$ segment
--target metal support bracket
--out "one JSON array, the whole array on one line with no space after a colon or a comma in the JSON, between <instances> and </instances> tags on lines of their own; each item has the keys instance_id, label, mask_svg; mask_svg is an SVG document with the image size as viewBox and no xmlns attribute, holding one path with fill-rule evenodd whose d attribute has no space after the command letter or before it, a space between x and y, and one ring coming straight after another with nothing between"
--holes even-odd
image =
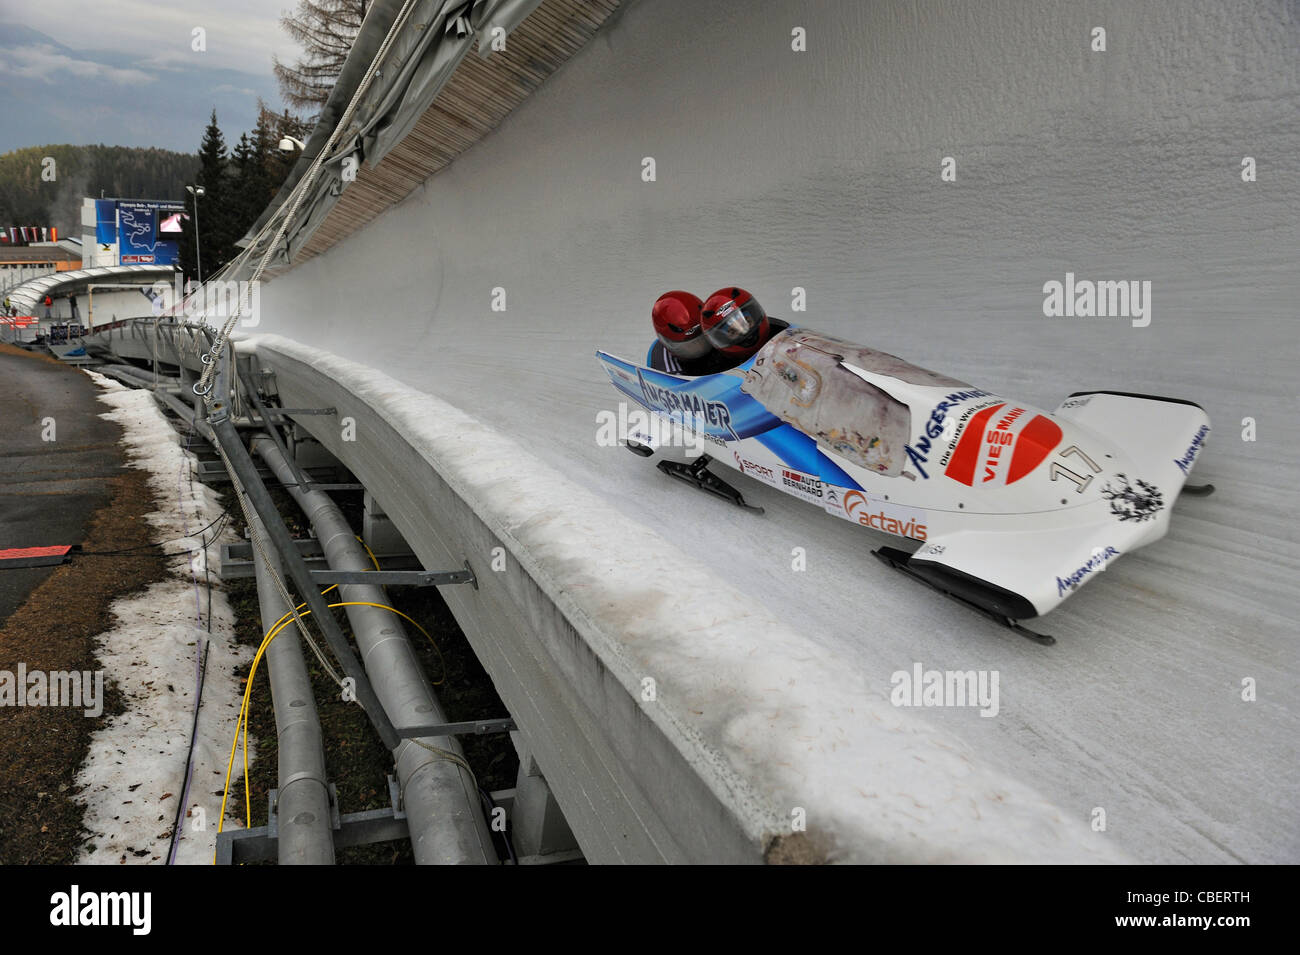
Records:
<instances>
[{"instance_id":1,"label":"metal support bracket","mask_svg":"<svg viewBox=\"0 0 1300 955\"><path fill-rule=\"evenodd\" d=\"M269 407L264 409L266 414L275 417L282 417L292 415L333 415L337 414L337 409L332 407L322 408L293 408Z\"/></svg>"},{"instance_id":2,"label":"metal support bracket","mask_svg":"<svg viewBox=\"0 0 1300 955\"><path fill-rule=\"evenodd\" d=\"M299 486L303 487L306 491L317 490L328 491L332 490L337 491L351 491L364 490L364 485L357 483L322 483L314 482L310 480L300 485L295 483L281 483L281 486L286 488Z\"/></svg>"},{"instance_id":3,"label":"metal support bracket","mask_svg":"<svg viewBox=\"0 0 1300 955\"><path fill-rule=\"evenodd\" d=\"M245 371L240 373L240 378L248 399L253 405L259 417L265 426L265 432L273 442L293 474L296 482L302 487L310 483L310 479L298 465L295 456L290 453L279 433L278 429L270 419L267 410L262 403L255 384L248 373Z\"/></svg>"},{"instance_id":4,"label":"metal support bracket","mask_svg":"<svg viewBox=\"0 0 1300 955\"><path fill-rule=\"evenodd\" d=\"M429 737L471 735L481 735L514 731L517 727L513 719L509 717L426 725L402 728L398 731L402 739L409 739Z\"/></svg>"},{"instance_id":5,"label":"metal support bracket","mask_svg":"<svg viewBox=\"0 0 1300 955\"><path fill-rule=\"evenodd\" d=\"M392 750L399 744L399 737L376 695L362 666L336 621L282 519L234 425L227 416L217 420L210 419L215 438L221 445L231 466L238 476L301 597L308 605L317 626L323 634L346 676L352 678L356 697L387 748ZM214 412L224 402L213 403Z\"/></svg>"},{"instance_id":6,"label":"metal support bracket","mask_svg":"<svg viewBox=\"0 0 1300 955\"><path fill-rule=\"evenodd\" d=\"M390 774L388 778L391 803L387 808L344 814L339 813L335 784L329 784L331 815L331 824L334 831L334 844L337 849L410 838L407 816L400 802L400 788ZM278 827L275 810L278 790L272 789L269 795L268 825L256 828L225 831L217 834L216 859L218 865L231 865L262 861L275 861L278 855Z\"/></svg>"},{"instance_id":7,"label":"metal support bracket","mask_svg":"<svg viewBox=\"0 0 1300 955\"><path fill-rule=\"evenodd\" d=\"M392 774L388 774L387 779L390 796L390 801L394 818L405 820L407 817L403 800L403 791L399 782Z\"/></svg>"},{"instance_id":8,"label":"metal support bracket","mask_svg":"<svg viewBox=\"0 0 1300 955\"><path fill-rule=\"evenodd\" d=\"M386 570L345 571L341 570L310 570L313 581L319 584L367 584L401 586L439 586L452 584L475 583L476 579L467 560L464 570L445 572Z\"/></svg>"}]
</instances>

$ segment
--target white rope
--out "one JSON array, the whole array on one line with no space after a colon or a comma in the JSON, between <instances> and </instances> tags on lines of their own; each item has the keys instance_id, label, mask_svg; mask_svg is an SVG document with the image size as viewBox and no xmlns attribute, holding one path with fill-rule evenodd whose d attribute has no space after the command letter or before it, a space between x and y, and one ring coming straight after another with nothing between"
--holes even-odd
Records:
<instances>
[{"instance_id":1,"label":"white rope","mask_svg":"<svg viewBox=\"0 0 1300 955\"><path fill-rule=\"evenodd\" d=\"M239 267L248 259L276 219L280 219L279 227L248 282L243 284L235 310L227 319L210 351L211 360L193 391L210 404L211 380L231 330L246 306L248 293L252 284L259 281L290 225L315 182L320 170L351 119L398 34L408 18L416 0L406 0L358 85L348 105L325 144L312 162L306 174L294 189L287 201L288 208L282 218L279 211L286 205L279 207L240 256L222 272Z\"/></svg>"},{"instance_id":2,"label":"white rope","mask_svg":"<svg viewBox=\"0 0 1300 955\"><path fill-rule=\"evenodd\" d=\"M351 119L398 34L408 18L416 0L406 0L358 85L348 105L325 144L286 201L277 208L241 254L218 274L237 270L249 260L263 239L278 220L279 225L249 281L243 284L236 307L219 332L211 347L201 358L205 368L193 390L211 410L213 381L233 326L246 307L249 289L260 279L326 161ZM342 679L309 632L283 580L273 567L256 524L250 518L250 506L244 487L220 443L216 442L218 452L228 472L255 550L270 578L292 614L299 631L331 679L342 687ZM200 320L206 323L206 296L201 285L197 291L203 298ZM229 395L217 396L226 401Z\"/></svg>"}]
</instances>

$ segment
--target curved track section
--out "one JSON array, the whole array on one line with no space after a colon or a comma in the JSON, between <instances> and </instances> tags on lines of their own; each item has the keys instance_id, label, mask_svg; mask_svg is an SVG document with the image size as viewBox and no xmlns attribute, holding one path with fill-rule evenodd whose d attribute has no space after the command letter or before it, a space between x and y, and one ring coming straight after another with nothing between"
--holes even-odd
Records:
<instances>
[{"instance_id":1,"label":"curved track section","mask_svg":"<svg viewBox=\"0 0 1300 955\"><path fill-rule=\"evenodd\" d=\"M337 407L339 417L305 416L300 423L364 482L428 568L452 569L468 559L479 585L442 591L543 770L589 862L758 862L771 853L801 861L1115 860L1122 857L1031 789L981 766L957 740L865 691L859 675L708 570L694 575L709 600L681 592L672 573L682 553L465 413L375 371L271 335L254 341L260 367L274 370L276 389L289 407Z\"/></svg>"},{"instance_id":2,"label":"curved track section","mask_svg":"<svg viewBox=\"0 0 1300 955\"><path fill-rule=\"evenodd\" d=\"M850 852L897 858L893 821L866 832L888 793L911 792L898 765L837 741L887 708L892 674L914 668L998 672L1002 699L994 719L971 708L928 709L922 717L980 767L1028 786L1087 833L1082 848L1053 825L1042 845L1083 859L1117 851L1144 862L1293 862L1300 858L1298 672L1294 627L1300 558L1290 477L1296 473L1295 184L1300 173L1294 6L1269 2L1241 12L1210 3L1094 3L1077 8L887 2L797 9L778 3L645 2L630 7L482 143L359 233L264 288L260 329L299 340L309 356L342 355L432 397L424 414L444 416L443 402L474 415L473 435L508 440L568 482L549 497L501 460L476 474L473 441L437 449L463 456L465 490L508 486L518 524L494 532L526 535L541 578L554 561L574 586L625 573L627 597L596 630L610 638L609 684L579 645L569 670L538 659L536 673L573 709L627 704L647 662L674 675L664 695L711 704L677 730L699 730L747 787L773 786L718 839L753 856L755 833L808 803L828 807ZM650 301L667 288L711 289L740 282L774 313L1048 408L1073 391L1106 389L1183 396L1205 406L1217 429L1195 473L1220 493L1179 503L1169 538L1117 563L1042 623L1059 645L1034 647L897 576L868 555L888 542L747 481L762 518L692 493L625 452L596 445L596 412L616 404L592 351L644 354ZM1068 278L1151 282L1146 326L1126 318L1045 318L1044 283ZM425 487L394 471L386 479L414 521L433 519ZM931 849L945 843L935 804L919 797L910 833ZM616 522L555 520L555 508L578 501ZM565 585L572 622L580 630L594 610ZM632 641L648 653L620 669L611 663ZM391 398L415 422L421 402L395 390ZM659 814L674 802L659 788L641 792ZM751 741L771 736L779 748L748 759ZM1107 28L1107 53L1088 49L1095 25ZM391 414L383 388L366 397L376 414ZM807 313L789 312L794 287L807 290ZM792 28L807 30L808 52L790 51ZM1243 156L1257 162L1257 181L1241 180ZM943 157L954 157L957 181L941 181ZM989 843L953 837L971 858ZM680 737L664 759L690 761ZM805 549L807 571L792 569L794 547ZM587 811L570 787L565 812ZM376 479L398 467L371 460ZM1037 844L1004 832L1003 846Z\"/></svg>"}]
</instances>

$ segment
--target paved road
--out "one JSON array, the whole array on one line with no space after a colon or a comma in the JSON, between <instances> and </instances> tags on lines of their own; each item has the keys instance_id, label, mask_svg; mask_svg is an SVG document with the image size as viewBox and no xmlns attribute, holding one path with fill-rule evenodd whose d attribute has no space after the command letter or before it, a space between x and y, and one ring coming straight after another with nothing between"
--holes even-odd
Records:
<instances>
[{"instance_id":1,"label":"paved road","mask_svg":"<svg viewBox=\"0 0 1300 955\"><path fill-rule=\"evenodd\" d=\"M70 367L44 361L35 356L0 352L0 549L81 543L91 515L109 499L103 479L121 472L120 428L97 417L105 409L96 399L97 389L87 376ZM0 570L0 625L52 571L51 567Z\"/></svg>"}]
</instances>

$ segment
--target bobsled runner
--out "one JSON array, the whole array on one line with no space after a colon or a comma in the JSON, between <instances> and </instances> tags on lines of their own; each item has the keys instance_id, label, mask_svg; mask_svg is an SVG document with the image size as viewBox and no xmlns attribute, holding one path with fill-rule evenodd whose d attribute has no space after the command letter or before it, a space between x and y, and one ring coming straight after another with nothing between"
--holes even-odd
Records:
<instances>
[{"instance_id":1,"label":"bobsled runner","mask_svg":"<svg viewBox=\"0 0 1300 955\"><path fill-rule=\"evenodd\" d=\"M753 511L740 491L709 468L721 464L841 518L909 541L911 547L882 547L874 552L883 562L1040 642L1055 642L1016 623L1051 611L1123 555L1159 539L1168 529L1171 506L1180 493L1209 493L1213 487L1184 487L1211 429L1205 410L1187 400L1107 391L1075 392L1052 411L1043 411L911 364L900 358L809 330L786 326L744 363L720 373L695 377L672 374L596 352L616 389L646 409L619 415L617 440L642 456L655 458L661 471Z\"/></svg>"}]
</instances>

